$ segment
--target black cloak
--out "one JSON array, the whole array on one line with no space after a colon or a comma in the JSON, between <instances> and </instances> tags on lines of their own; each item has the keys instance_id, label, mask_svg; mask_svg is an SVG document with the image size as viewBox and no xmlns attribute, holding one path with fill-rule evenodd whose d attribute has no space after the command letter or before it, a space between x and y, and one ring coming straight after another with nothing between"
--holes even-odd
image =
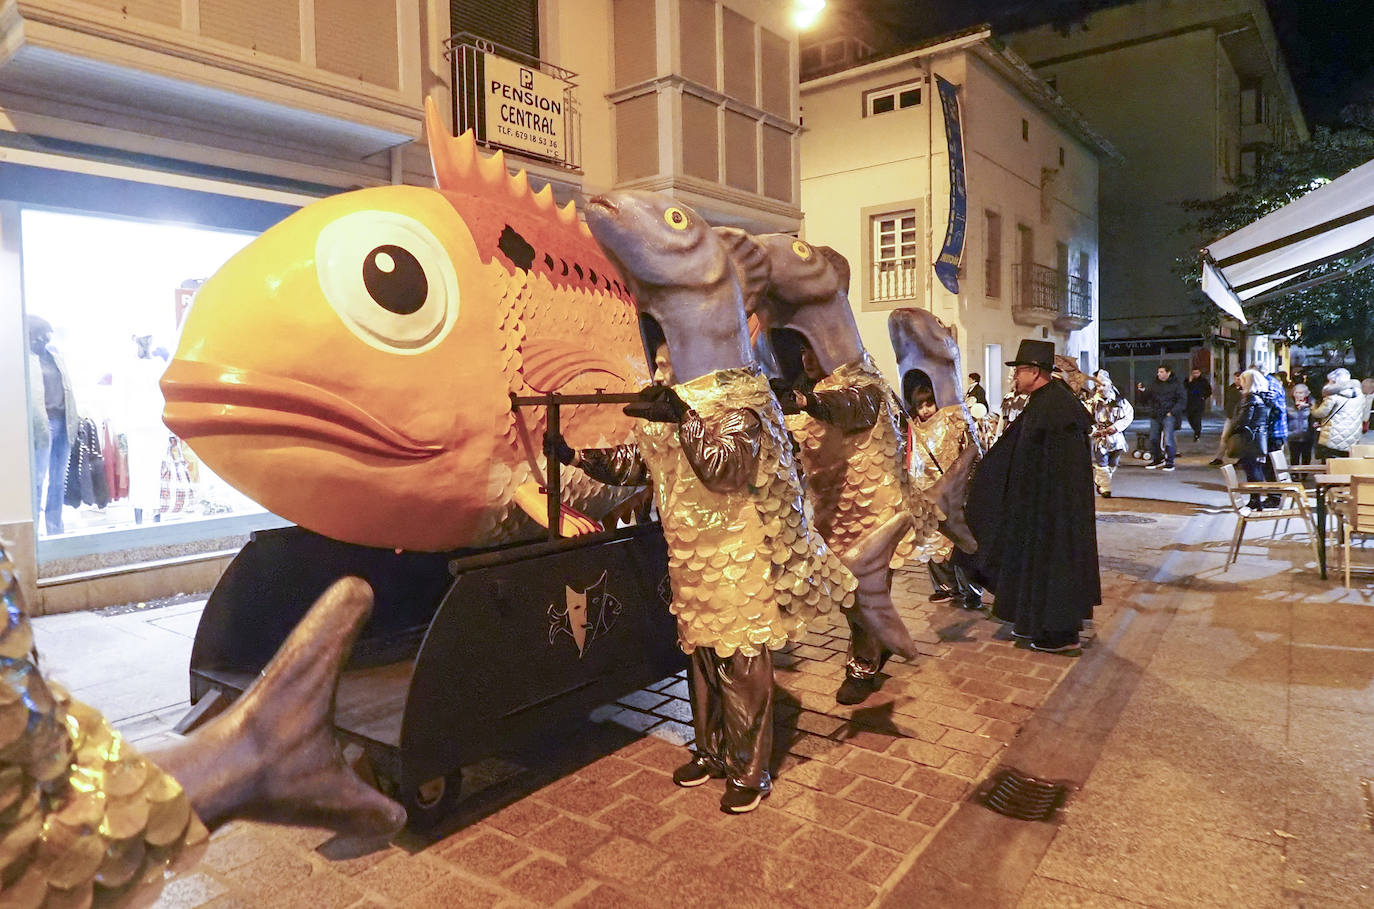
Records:
<instances>
[{"instance_id":1,"label":"black cloak","mask_svg":"<svg viewBox=\"0 0 1374 909\"><path fill-rule=\"evenodd\" d=\"M965 558L976 579L996 595L993 616L1014 623L1016 633L1048 647L1072 643L1101 598L1089 440L1092 421L1085 407L1067 385L1056 378L1032 394L1025 408L983 458L970 485L966 508L968 524L978 543L978 552Z\"/></svg>"}]
</instances>

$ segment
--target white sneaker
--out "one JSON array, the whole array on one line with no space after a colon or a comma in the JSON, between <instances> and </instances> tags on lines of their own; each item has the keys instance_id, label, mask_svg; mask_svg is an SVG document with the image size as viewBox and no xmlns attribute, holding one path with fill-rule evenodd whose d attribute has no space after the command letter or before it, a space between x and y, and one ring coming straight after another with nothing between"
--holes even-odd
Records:
<instances>
[{"instance_id":1,"label":"white sneaker","mask_svg":"<svg viewBox=\"0 0 1374 909\"><path fill-rule=\"evenodd\" d=\"M1173 472L1175 469L1174 465L1165 465L1162 469L1167 472Z\"/></svg>"}]
</instances>

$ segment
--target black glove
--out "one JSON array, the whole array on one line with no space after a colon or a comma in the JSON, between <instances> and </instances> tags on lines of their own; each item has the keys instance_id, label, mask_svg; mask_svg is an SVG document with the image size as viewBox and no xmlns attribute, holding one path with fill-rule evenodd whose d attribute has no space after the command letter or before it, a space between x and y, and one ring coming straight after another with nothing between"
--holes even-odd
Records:
<instances>
[{"instance_id":1,"label":"black glove","mask_svg":"<svg viewBox=\"0 0 1374 909\"><path fill-rule=\"evenodd\" d=\"M640 400L624 407L623 412L628 416L653 422L682 423L690 409L671 387L663 385L650 385L639 392Z\"/></svg>"},{"instance_id":2,"label":"black glove","mask_svg":"<svg viewBox=\"0 0 1374 909\"><path fill-rule=\"evenodd\" d=\"M769 384L772 391L781 406L782 411L785 415L800 413L801 409L795 400L794 387L783 379L770 379Z\"/></svg>"},{"instance_id":3,"label":"black glove","mask_svg":"<svg viewBox=\"0 0 1374 909\"><path fill-rule=\"evenodd\" d=\"M553 458L565 465L570 465L575 460L576 452L569 446L561 435L552 435L545 433L543 440L543 451L547 458Z\"/></svg>"}]
</instances>

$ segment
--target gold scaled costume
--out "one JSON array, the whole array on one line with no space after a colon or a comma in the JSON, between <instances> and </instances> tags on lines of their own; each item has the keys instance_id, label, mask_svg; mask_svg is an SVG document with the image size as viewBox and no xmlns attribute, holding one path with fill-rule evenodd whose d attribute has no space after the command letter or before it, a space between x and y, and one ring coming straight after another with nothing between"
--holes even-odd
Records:
<instances>
[{"instance_id":1,"label":"gold scaled costume","mask_svg":"<svg viewBox=\"0 0 1374 909\"><path fill-rule=\"evenodd\" d=\"M937 481L947 468L955 462L972 441L963 403L940 408L931 419L923 423L913 417L908 424L911 451L910 472L916 486L922 490L928 489Z\"/></svg>"},{"instance_id":2,"label":"gold scaled costume","mask_svg":"<svg viewBox=\"0 0 1374 909\"><path fill-rule=\"evenodd\" d=\"M754 368L715 371L672 388L695 413L681 423L644 422L635 429L638 447L582 452L584 470L603 482L626 484L645 482L645 466L652 478L669 553L669 567L680 646L689 654L700 647L711 647L719 657L754 656L800 639L811 620L836 607L852 607L857 581L806 522L790 444L782 430L782 412L765 378Z\"/></svg>"},{"instance_id":3,"label":"gold scaled costume","mask_svg":"<svg viewBox=\"0 0 1374 909\"><path fill-rule=\"evenodd\" d=\"M813 412L788 416L788 426L800 446L800 456L814 510L816 528L833 549L844 553L859 539L903 511L911 515L913 526L898 544L889 566L898 567L912 556L922 561L938 556L943 539L937 529L938 517L913 486L905 467L907 443L900 430L902 407L867 353L862 360L840 366L818 381L812 392L818 402Z\"/></svg>"},{"instance_id":4,"label":"gold scaled costume","mask_svg":"<svg viewBox=\"0 0 1374 909\"><path fill-rule=\"evenodd\" d=\"M20 601L13 566L0 548L0 606L4 607L0 632L0 905L8 908L149 905L161 889L166 869L194 865L208 840L208 832L192 810L188 797L178 782L127 745L96 710L71 699L63 689L44 680L38 669L31 628Z\"/></svg>"}]
</instances>

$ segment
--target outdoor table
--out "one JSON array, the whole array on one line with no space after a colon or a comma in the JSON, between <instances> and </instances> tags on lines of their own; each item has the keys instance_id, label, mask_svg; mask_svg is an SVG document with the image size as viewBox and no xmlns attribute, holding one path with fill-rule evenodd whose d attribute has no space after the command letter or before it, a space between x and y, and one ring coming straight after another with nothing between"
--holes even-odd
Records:
<instances>
[{"instance_id":1,"label":"outdoor table","mask_svg":"<svg viewBox=\"0 0 1374 909\"><path fill-rule=\"evenodd\" d=\"M1323 464L1290 465L1287 468L1290 473L1299 474L1324 474L1327 470L1327 466Z\"/></svg>"},{"instance_id":2,"label":"outdoor table","mask_svg":"<svg viewBox=\"0 0 1374 909\"><path fill-rule=\"evenodd\" d=\"M1327 579L1326 552L1326 535L1327 494L1331 489L1351 485L1351 475L1316 474L1314 478L1316 485L1316 502L1317 544L1320 575L1322 579Z\"/></svg>"}]
</instances>

